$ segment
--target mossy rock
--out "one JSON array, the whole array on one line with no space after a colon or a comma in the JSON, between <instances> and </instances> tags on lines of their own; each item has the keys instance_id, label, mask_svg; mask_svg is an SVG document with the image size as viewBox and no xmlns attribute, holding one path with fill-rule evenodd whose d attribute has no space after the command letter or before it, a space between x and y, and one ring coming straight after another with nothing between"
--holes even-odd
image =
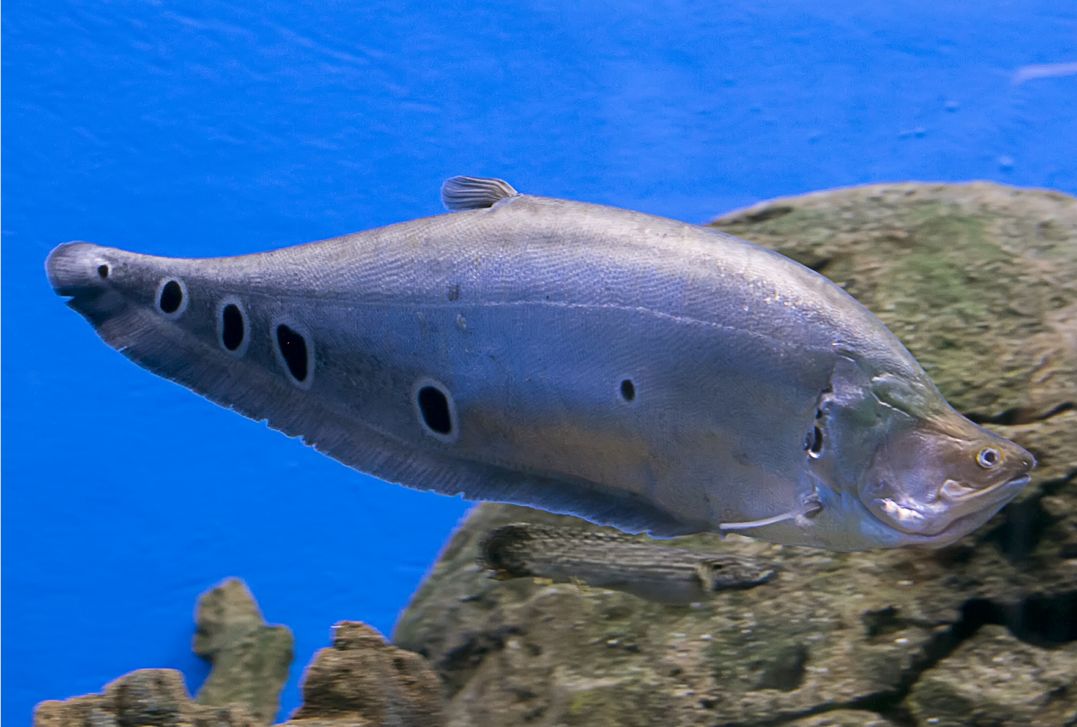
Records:
<instances>
[{"instance_id":1,"label":"mossy rock","mask_svg":"<svg viewBox=\"0 0 1077 727\"><path fill-rule=\"evenodd\" d=\"M1062 405L1077 405L1077 210L1077 199L1060 193L975 183L962 185L899 184L869 186L779 200L718 218L712 225L777 250L831 277L881 318L908 346L956 408L985 419L1011 423L1032 421Z\"/></svg>"}]
</instances>

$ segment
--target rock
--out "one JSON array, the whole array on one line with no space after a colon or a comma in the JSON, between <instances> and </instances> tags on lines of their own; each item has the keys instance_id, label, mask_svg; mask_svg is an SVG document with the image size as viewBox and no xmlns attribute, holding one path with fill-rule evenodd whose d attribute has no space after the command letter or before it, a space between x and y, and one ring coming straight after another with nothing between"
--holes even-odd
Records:
<instances>
[{"instance_id":1,"label":"rock","mask_svg":"<svg viewBox=\"0 0 1077 727\"><path fill-rule=\"evenodd\" d=\"M201 595L196 610L196 631L193 647L194 652L210 661L214 668L195 698L201 704L220 706L241 705L261 724L271 724L280 709L280 696L293 659L293 635L287 627L267 625L251 593L241 580L232 578Z\"/></svg>"},{"instance_id":2,"label":"rock","mask_svg":"<svg viewBox=\"0 0 1077 727\"><path fill-rule=\"evenodd\" d=\"M255 727L261 723L239 706L220 707L197 704L191 701L179 672L168 669L146 669L133 672L107 685L103 694L75 698L64 701L45 701L37 706L34 716L34 727L114 727L151 725L163 727Z\"/></svg>"},{"instance_id":3,"label":"rock","mask_svg":"<svg viewBox=\"0 0 1077 727\"><path fill-rule=\"evenodd\" d=\"M450 724L516 725L541 717L557 724L653 724L664 714L669 725L747 722L801 714L892 692L924 663L961 618L962 595L924 599L918 589L940 577L945 569L931 560L910 562L901 552L865 554L853 558L839 554L769 545L730 535L723 543L709 536L679 539L678 546L717 550L736 548L737 554L780 562L779 578L755 589L720 594L699 608L667 607L618 592L569 585L490 580L473 564L478 540L490 529L518 519L565 524L569 519L507 506L482 506L467 520L397 626L395 642L428 656L450 689Z\"/></svg>"},{"instance_id":4,"label":"rock","mask_svg":"<svg viewBox=\"0 0 1077 727\"><path fill-rule=\"evenodd\" d=\"M278 708L280 692L292 654L292 635L285 627L267 625L244 582L231 578L199 598L194 650L213 662L213 671L194 702L189 698L180 673L166 668L135 671L108 685L103 694L40 703L35 710L34 727L261 727L271 722ZM335 627L332 648L321 650L306 672L303 684L305 702L286 724L292 727L438 727L444 723L442 684L422 657L388 644L380 634L362 623L344 622Z\"/></svg>"},{"instance_id":5,"label":"rock","mask_svg":"<svg viewBox=\"0 0 1077 727\"><path fill-rule=\"evenodd\" d=\"M959 185L927 184L877 185L818 193L766 203L719 218L712 224L726 231L773 248L827 275L873 311L898 335L957 409L1000 424L1032 422L1067 403L1073 406L1077 372L1077 199L1060 193L977 183Z\"/></svg>"},{"instance_id":6,"label":"rock","mask_svg":"<svg viewBox=\"0 0 1077 727\"><path fill-rule=\"evenodd\" d=\"M699 608L663 606L617 592L559 584L492 580L476 565L479 543L488 530L515 521L562 525L576 521L522 508L490 504L477 507L451 540L397 626L394 641L427 657L446 683L450 725L586 724L591 725L756 723L853 724L849 719L905 722L903 701L929 667L943 668L983 623L1000 623L1025 641L1053 646L1077 640L1077 435L1077 200L1062 194L987 184L934 185L898 184L832 191L772 202L721 218L715 225L774 248L823 271L873 309L912 350L954 406L1033 451L1042 464L1024 495L978 532L941 551L904 550L841 554L772 545L737 537L692 536L665 544L772 560L780 577L753 590L722 593ZM1062 657L1054 667L1077 682L1077 659ZM866 704L882 711L849 715L841 711Z\"/></svg>"},{"instance_id":7,"label":"rock","mask_svg":"<svg viewBox=\"0 0 1077 727\"><path fill-rule=\"evenodd\" d=\"M285 725L292 727L311 727L326 725L357 727L436 727L444 723L442 688L437 676L420 656L388 644L377 631L359 622L342 622L335 627L332 647L320 651L308 668L302 685L304 703Z\"/></svg>"},{"instance_id":8,"label":"rock","mask_svg":"<svg viewBox=\"0 0 1077 727\"><path fill-rule=\"evenodd\" d=\"M1074 665L1077 661L1077 642L1054 650L1035 648L1016 639L1003 627L990 625L983 628L938 665L926 671L913 687L908 699L911 711L921 723L946 727L960 727L964 725L1077 725L1077 682L1074 678Z\"/></svg>"},{"instance_id":9,"label":"rock","mask_svg":"<svg viewBox=\"0 0 1077 727\"><path fill-rule=\"evenodd\" d=\"M886 719L876 713L862 710L841 709L795 720L785 723L791 727L896 727L897 723Z\"/></svg>"}]
</instances>

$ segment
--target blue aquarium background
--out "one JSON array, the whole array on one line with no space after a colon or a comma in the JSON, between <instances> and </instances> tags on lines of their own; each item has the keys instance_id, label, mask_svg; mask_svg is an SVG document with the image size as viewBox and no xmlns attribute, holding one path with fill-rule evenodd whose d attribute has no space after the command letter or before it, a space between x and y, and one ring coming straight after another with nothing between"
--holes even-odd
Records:
<instances>
[{"instance_id":1,"label":"blue aquarium background","mask_svg":"<svg viewBox=\"0 0 1077 727\"><path fill-rule=\"evenodd\" d=\"M228 255L309 241L440 212L438 185L451 174L500 175L525 192L607 203L696 222L769 197L877 181L981 179L1077 191L1077 4L1054 0L971 3L960 0L729 2L260 2L60 2L9 0L2 7L2 426L2 719L25 725L36 701L90 692L135 667L180 667L195 689L208 670L190 651L193 603L201 591L232 574L246 578L269 620L295 629L298 663L284 697L286 710L297 705L299 673L339 619L358 619L387 633L469 503L379 483L135 367L108 347L49 290L42 263L54 244L76 239L175 256Z\"/></svg>"}]
</instances>

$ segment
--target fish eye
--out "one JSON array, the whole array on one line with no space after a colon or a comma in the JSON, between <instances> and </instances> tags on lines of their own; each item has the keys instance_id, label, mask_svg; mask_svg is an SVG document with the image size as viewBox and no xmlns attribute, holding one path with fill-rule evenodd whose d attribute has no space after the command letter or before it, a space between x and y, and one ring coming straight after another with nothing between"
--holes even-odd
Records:
<instances>
[{"instance_id":1,"label":"fish eye","mask_svg":"<svg viewBox=\"0 0 1077 727\"><path fill-rule=\"evenodd\" d=\"M1001 461L1002 455L997 449L988 447L981 450L977 456L977 464L983 468L988 469L995 467Z\"/></svg>"}]
</instances>

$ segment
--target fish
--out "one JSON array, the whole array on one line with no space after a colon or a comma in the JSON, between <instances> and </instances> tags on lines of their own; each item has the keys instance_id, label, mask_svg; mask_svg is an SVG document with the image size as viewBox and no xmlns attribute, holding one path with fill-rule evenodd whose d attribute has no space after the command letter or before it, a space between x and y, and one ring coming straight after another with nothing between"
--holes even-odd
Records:
<instances>
[{"instance_id":1,"label":"fish","mask_svg":"<svg viewBox=\"0 0 1077 727\"><path fill-rule=\"evenodd\" d=\"M157 257L84 242L59 244L46 259L51 286L111 346L141 366L307 444L353 468L390 482L464 498L514 503L660 538L703 532L738 532L772 542L842 551L909 546L943 547L980 527L1029 483L1036 460L1026 449L968 420L948 404L919 363L879 319L832 281L783 255L714 229L613 207L523 194L501 179L453 177L441 187L446 213L345 236L256 254L198 259Z\"/></svg>"},{"instance_id":2,"label":"fish","mask_svg":"<svg viewBox=\"0 0 1077 727\"><path fill-rule=\"evenodd\" d=\"M778 572L767 560L734 553L715 554L668 546L612 531L597 531L520 522L500 526L485 533L479 545L478 565L499 580L531 578L624 592L659 604L680 606L704 602L719 592L754 588L772 580Z\"/></svg>"}]
</instances>

